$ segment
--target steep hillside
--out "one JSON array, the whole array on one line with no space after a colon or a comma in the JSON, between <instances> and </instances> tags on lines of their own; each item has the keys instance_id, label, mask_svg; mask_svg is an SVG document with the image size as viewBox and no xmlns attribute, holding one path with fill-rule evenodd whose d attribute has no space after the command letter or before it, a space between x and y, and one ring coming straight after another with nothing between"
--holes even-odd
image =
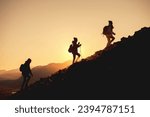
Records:
<instances>
[{"instance_id":1,"label":"steep hillside","mask_svg":"<svg viewBox=\"0 0 150 117\"><path fill-rule=\"evenodd\" d=\"M65 67L70 65L71 63L71 61L65 61L67 62L59 63L51 63L47 65L43 66L37 66L32 69L33 75L34 73L34 78L31 79L34 81L35 81L34 79L36 78L36 81L38 80L40 80L40 78L42 78L50 76L54 73L60 69L64 69Z\"/></svg>"},{"instance_id":2,"label":"steep hillside","mask_svg":"<svg viewBox=\"0 0 150 117\"><path fill-rule=\"evenodd\" d=\"M150 48L149 44L150 40L150 28L145 27L138 31L132 36L126 37L121 38L121 41L115 43L108 47L103 50L98 51L93 55L79 62L74 64L63 70L61 70L54 74L50 77L42 79L33 84L29 88L22 92L18 92L14 95L7 99L150 99L149 92L150 87L149 83L150 73L149 75L150 56L149 58L150 52L149 53Z\"/></svg>"}]
</instances>

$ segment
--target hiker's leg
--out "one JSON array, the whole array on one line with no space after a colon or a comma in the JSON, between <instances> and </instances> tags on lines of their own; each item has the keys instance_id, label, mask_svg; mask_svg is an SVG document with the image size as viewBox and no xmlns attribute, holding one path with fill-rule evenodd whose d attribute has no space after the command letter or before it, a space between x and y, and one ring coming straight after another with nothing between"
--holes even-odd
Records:
<instances>
[{"instance_id":1,"label":"hiker's leg","mask_svg":"<svg viewBox=\"0 0 150 117\"><path fill-rule=\"evenodd\" d=\"M26 78L27 77L23 76L23 81L21 86L21 90L23 90L25 86Z\"/></svg>"},{"instance_id":2,"label":"hiker's leg","mask_svg":"<svg viewBox=\"0 0 150 117\"><path fill-rule=\"evenodd\" d=\"M114 41L115 37L113 36L111 36L112 39L110 43L112 43Z\"/></svg>"},{"instance_id":3,"label":"hiker's leg","mask_svg":"<svg viewBox=\"0 0 150 117\"><path fill-rule=\"evenodd\" d=\"M29 80L30 80L30 76L28 76L26 82L25 88L29 87L28 86Z\"/></svg>"},{"instance_id":4,"label":"hiker's leg","mask_svg":"<svg viewBox=\"0 0 150 117\"><path fill-rule=\"evenodd\" d=\"M77 55L79 58L81 56L78 52Z\"/></svg>"},{"instance_id":5,"label":"hiker's leg","mask_svg":"<svg viewBox=\"0 0 150 117\"><path fill-rule=\"evenodd\" d=\"M109 36L105 36L107 37L107 43L106 47L107 47L111 44L110 37Z\"/></svg>"},{"instance_id":6,"label":"hiker's leg","mask_svg":"<svg viewBox=\"0 0 150 117\"><path fill-rule=\"evenodd\" d=\"M76 54L73 54L73 62L72 63L74 64L76 56Z\"/></svg>"},{"instance_id":7,"label":"hiker's leg","mask_svg":"<svg viewBox=\"0 0 150 117\"><path fill-rule=\"evenodd\" d=\"M76 61L78 61L78 59L79 59L81 55L78 53L76 54L78 57Z\"/></svg>"}]
</instances>

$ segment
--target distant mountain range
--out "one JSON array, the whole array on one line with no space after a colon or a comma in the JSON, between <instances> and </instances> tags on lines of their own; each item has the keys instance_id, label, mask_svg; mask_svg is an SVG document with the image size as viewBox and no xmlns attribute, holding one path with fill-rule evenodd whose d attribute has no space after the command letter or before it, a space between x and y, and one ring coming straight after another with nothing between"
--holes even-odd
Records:
<instances>
[{"instance_id":1,"label":"distant mountain range","mask_svg":"<svg viewBox=\"0 0 150 117\"><path fill-rule=\"evenodd\" d=\"M150 48L149 43L150 45L150 27L145 27L140 30L135 32L134 36L122 37L120 41L116 42L103 50L98 51L94 54L90 56L85 59L57 72L49 77L46 77L34 83L27 89L21 92L17 92L17 93L9 97L8 99L81 99L106 99L104 100L111 99L126 99L124 100L131 99L129 100L136 99L150 99L149 91L150 89L149 81L150 75L149 69L150 63L150 51L149 53Z\"/></svg>"},{"instance_id":2,"label":"distant mountain range","mask_svg":"<svg viewBox=\"0 0 150 117\"><path fill-rule=\"evenodd\" d=\"M20 72L19 69L15 69L11 70L7 70L9 71L4 70L0 70L0 96L2 91L3 93L3 90L11 90L9 89L14 90L12 89L17 90L20 88L22 82L22 78L20 77L22 77ZM44 78L50 76L57 71L62 69L70 65L71 63L71 61L67 61L63 63L51 63L47 65L41 66L37 66L32 68L33 76L34 74L33 78L31 78L30 84L31 84L41 79L42 78Z\"/></svg>"},{"instance_id":3,"label":"distant mountain range","mask_svg":"<svg viewBox=\"0 0 150 117\"><path fill-rule=\"evenodd\" d=\"M14 80L19 78L20 74L20 73L18 69L15 69L11 70L7 70L9 71L5 70L1 70L0 73L0 80Z\"/></svg>"},{"instance_id":4,"label":"distant mountain range","mask_svg":"<svg viewBox=\"0 0 150 117\"><path fill-rule=\"evenodd\" d=\"M34 67L33 66L32 70L34 77L35 78L37 79L43 77L49 76L55 72L60 69L62 69L70 65L71 63L71 61L67 61L63 63L51 63L47 65L41 66L43 65ZM0 70L0 80L15 80L21 77L21 71L20 73L19 69L14 69L12 70L7 70L9 71L5 70Z\"/></svg>"},{"instance_id":5,"label":"distant mountain range","mask_svg":"<svg viewBox=\"0 0 150 117\"><path fill-rule=\"evenodd\" d=\"M70 64L71 66L71 61L67 61L63 63L51 63L45 66L37 66L32 69L32 70L34 77L38 79L48 77L50 76L57 71L65 68L69 66Z\"/></svg>"}]
</instances>

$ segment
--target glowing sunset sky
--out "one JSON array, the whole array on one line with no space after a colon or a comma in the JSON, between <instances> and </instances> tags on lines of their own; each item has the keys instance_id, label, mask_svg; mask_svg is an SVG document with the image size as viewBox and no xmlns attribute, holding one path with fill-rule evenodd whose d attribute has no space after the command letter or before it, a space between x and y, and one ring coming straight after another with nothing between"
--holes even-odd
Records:
<instances>
[{"instance_id":1,"label":"glowing sunset sky","mask_svg":"<svg viewBox=\"0 0 150 117\"><path fill-rule=\"evenodd\" d=\"M114 31L116 34L116 40L114 41L119 41L121 37L131 35L136 31L140 29L145 26L150 26L150 0L0 0L0 69L12 69L17 68L29 57L33 60L31 64L33 66L40 65L44 65L53 62L63 62L72 59L72 55L67 51L70 44L74 36L78 37L78 38L82 45L81 52L83 58L94 54L94 52L104 48L107 41L105 37L101 34L103 26L108 24L108 20L112 20L114 24Z\"/></svg>"}]
</instances>

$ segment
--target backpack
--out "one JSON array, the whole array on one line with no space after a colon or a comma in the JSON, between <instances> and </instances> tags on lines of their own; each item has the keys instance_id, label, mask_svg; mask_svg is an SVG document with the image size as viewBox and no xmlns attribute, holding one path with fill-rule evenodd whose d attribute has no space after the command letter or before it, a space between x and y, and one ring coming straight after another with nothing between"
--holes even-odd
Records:
<instances>
[{"instance_id":1,"label":"backpack","mask_svg":"<svg viewBox=\"0 0 150 117\"><path fill-rule=\"evenodd\" d=\"M105 26L103 29L102 35L103 34L105 35L108 34L108 26Z\"/></svg>"},{"instance_id":2,"label":"backpack","mask_svg":"<svg viewBox=\"0 0 150 117\"><path fill-rule=\"evenodd\" d=\"M68 50L68 51L70 54L73 50L73 45L71 43Z\"/></svg>"},{"instance_id":3,"label":"backpack","mask_svg":"<svg viewBox=\"0 0 150 117\"><path fill-rule=\"evenodd\" d=\"M19 68L19 69L21 72L24 71L24 64L21 64Z\"/></svg>"}]
</instances>

